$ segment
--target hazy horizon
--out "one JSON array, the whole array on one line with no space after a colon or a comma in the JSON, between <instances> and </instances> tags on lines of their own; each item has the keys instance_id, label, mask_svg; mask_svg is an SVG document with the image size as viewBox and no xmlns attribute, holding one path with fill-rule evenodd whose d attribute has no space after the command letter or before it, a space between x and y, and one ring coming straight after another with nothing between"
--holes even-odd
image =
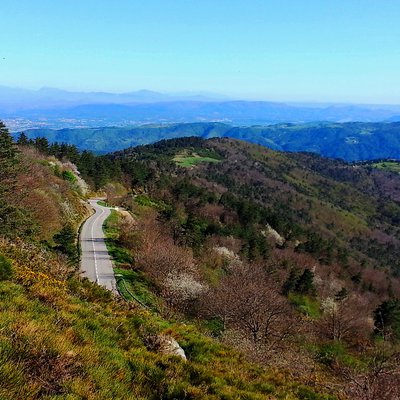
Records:
<instances>
[{"instance_id":1,"label":"hazy horizon","mask_svg":"<svg viewBox=\"0 0 400 400\"><path fill-rule=\"evenodd\" d=\"M278 100L271 98L238 96L234 96L226 93L221 93L206 91L184 90L176 92L168 92L155 89L139 88L127 89L123 91L107 91L100 88L97 90L72 90L61 87L54 87L45 85L34 87L25 87L11 86L3 85L0 81L0 88L25 91L39 92L49 90L51 90L72 93L91 94L100 93L116 95L120 95L144 92L150 92L167 96L176 97L180 96L184 97L197 96L203 96L210 101L214 96L216 101L253 101L277 103L282 103L294 105L313 106L330 106L328 105L339 106L343 105L352 106L391 107L400 107L400 101L396 103L384 103L356 102L350 101L344 102L336 101L300 100L286 99Z\"/></svg>"},{"instance_id":2,"label":"hazy horizon","mask_svg":"<svg viewBox=\"0 0 400 400\"><path fill-rule=\"evenodd\" d=\"M216 2L209 0L198 2L178 0L168 4L159 0L150 0L145 3L123 0L114 5L104 0L57 2L46 0L40 2L4 0L2 4L2 22L3 34L0 39L0 84L12 87L38 88L44 86L63 88L69 91L87 91L128 92L142 88L166 93L201 92L220 93L229 97L282 102L381 104L400 104L400 75L397 68L400 63L399 41L400 37L400 2L392 0L381 2L372 1L342 0L330 4L315 0L301 2L290 0L253 1L248 2L223 0Z\"/></svg>"}]
</instances>

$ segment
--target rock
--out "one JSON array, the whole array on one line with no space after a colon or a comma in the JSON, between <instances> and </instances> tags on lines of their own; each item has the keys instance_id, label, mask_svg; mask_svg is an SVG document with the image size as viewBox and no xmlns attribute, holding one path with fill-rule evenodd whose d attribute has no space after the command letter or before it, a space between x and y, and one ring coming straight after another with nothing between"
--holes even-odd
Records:
<instances>
[{"instance_id":1,"label":"rock","mask_svg":"<svg viewBox=\"0 0 400 400\"><path fill-rule=\"evenodd\" d=\"M170 355L174 355L179 357L185 360L187 360L186 356L184 351L176 340L172 337L168 335L160 334L153 338L152 345L153 349L163 354Z\"/></svg>"}]
</instances>

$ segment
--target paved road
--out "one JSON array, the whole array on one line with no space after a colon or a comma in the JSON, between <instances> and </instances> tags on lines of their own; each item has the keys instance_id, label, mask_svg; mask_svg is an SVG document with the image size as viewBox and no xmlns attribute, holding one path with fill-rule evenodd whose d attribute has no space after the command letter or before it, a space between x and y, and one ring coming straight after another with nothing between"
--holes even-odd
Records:
<instances>
[{"instance_id":1,"label":"paved road","mask_svg":"<svg viewBox=\"0 0 400 400\"><path fill-rule=\"evenodd\" d=\"M80 237L82 254L81 255L81 268L82 274L90 280L99 284L116 293L117 293L115 280L112 263L106 247L105 238L102 227L104 222L111 212L109 208L98 205L96 200L89 201L95 212L91 217L87 219L82 228Z\"/></svg>"}]
</instances>

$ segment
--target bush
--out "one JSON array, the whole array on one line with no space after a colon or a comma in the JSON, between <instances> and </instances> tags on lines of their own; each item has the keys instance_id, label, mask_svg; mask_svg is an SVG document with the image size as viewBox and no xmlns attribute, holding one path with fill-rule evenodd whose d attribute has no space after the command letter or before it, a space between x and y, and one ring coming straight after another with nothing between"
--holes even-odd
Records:
<instances>
[{"instance_id":1,"label":"bush","mask_svg":"<svg viewBox=\"0 0 400 400\"><path fill-rule=\"evenodd\" d=\"M55 249L59 251L68 256L71 261L76 261L78 254L76 243L76 233L73 227L67 224L63 227L61 231L55 235L54 235L53 239L56 244Z\"/></svg>"},{"instance_id":2,"label":"bush","mask_svg":"<svg viewBox=\"0 0 400 400\"><path fill-rule=\"evenodd\" d=\"M2 255L0 255L0 281L8 280L11 279L11 278L13 274L13 270L11 261Z\"/></svg>"},{"instance_id":3,"label":"bush","mask_svg":"<svg viewBox=\"0 0 400 400\"><path fill-rule=\"evenodd\" d=\"M62 178L67 181L74 183L78 180L77 179L73 172L71 171L66 170L62 172Z\"/></svg>"}]
</instances>

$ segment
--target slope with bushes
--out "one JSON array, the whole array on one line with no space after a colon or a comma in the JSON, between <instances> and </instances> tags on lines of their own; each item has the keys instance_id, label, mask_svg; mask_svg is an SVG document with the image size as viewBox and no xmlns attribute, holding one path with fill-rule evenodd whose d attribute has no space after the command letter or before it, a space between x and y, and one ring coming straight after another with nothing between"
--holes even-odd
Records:
<instances>
[{"instance_id":1,"label":"slope with bushes","mask_svg":"<svg viewBox=\"0 0 400 400\"><path fill-rule=\"evenodd\" d=\"M30 399L202 399L263 399L267 398L306 399L333 399L322 386L315 387L310 383L303 384L284 371L251 363L241 354L202 333L203 329L195 323L167 312L168 307L155 313L113 296L110 292L80 277L73 249L77 225L87 213L84 203L83 187L76 169L64 160L55 159L38 152L28 145L15 146L5 128L1 125L0 140L2 145L0 156L2 178L0 186L0 216L2 220L0 238L0 398L5 399L25 398ZM188 361L161 352L156 342L159 336L174 337L184 349ZM45 198L52 206L47 207L47 213L41 208ZM25 195L22 203L20 197L21 189ZM34 184L31 188L27 182Z\"/></svg>"},{"instance_id":2,"label":"slope with bushes","mask_svg":"<svg viewBox=\"0 0 400 400\"><path fill-rule=\"evenodd\" d=\"M293 154L276 152L262 147L227 139L182 138L131 149L108 156L118 170L120 179L133 192L117 197L111 189L110 200L135 212L136 222L121 221L117 243L130 251L132 261L123 267L148 281L147 289L162 299L160 312L172 312L191 320L197 320L212 335L245 353L248 359L286 369L288 373L306 380L312 373L327 386L354 399L364 398L366 392L387 390L389 399L395 399L399 392L398 378L397 301L400 295L398 254L399 246L398 212L399 208L399 176L360 165L353 165L304 153ZM219 161L181 165L182 154L187 158L212 158ZM383 324L379 321L383 311L388 313Z\"/></svg>"}]
</instances>

